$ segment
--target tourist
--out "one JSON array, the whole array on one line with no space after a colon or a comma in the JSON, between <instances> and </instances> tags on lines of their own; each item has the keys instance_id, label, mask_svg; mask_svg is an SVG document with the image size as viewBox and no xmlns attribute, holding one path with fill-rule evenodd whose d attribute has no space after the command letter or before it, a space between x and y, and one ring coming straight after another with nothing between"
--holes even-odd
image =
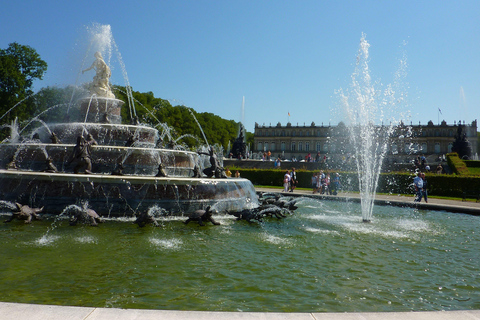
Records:
<instances>
[{"instance_id":1,"label":"tourist","mask_svg":"<svg viewBox=\"0 0 480 320\"><path fill-rule=\"evenodd\" d=\"M414 202L420 202L423 194L423 184L422 173L419 171L418 171L416 176L413 181L414 186L416 195Z\"/></svg>"},{"instance_id":2,"label":"tourist","mask_svg":"<svg viewBox=\"0 0 480 320\"><path fill-rule=\"evenodd\" d=\"M317 186L316 188L317 182L317 177L315 173L313 173L312 176L311 181L311 185L313 190L313 194L315 193Z\"/></svg>"},{"instance_id":3,"label":"tourist","mask_svg":"<svg viewBox=\"0 0 480 320\"><path fill-rule=\"evenodd\" d=\"M240 172L237 170L235 173L235 178L240 178Z\"/></svg>"},{"instance_id":4,"label":"tourist","mask_svg":"<svg viewBox=\"0 0 480 320\"><path fill-rule=\"evenodd\" d=\"M294 192L293 191L298 183L295 169L293 166L292 169L290 176L291 176L290 185L290 192Z\"/></svg>"},{"instance_id":5,"label":"tourist","mask_svg":"<svg viewBox=\"0 0 480 320\"><path fill-rule=\"evenodd\" d=\"M231 177L232 173L229 169L230 168L226 168L225 173L227 177Z\"/></svg>"},{"instance_id":6,"label":"tourist","mask_svg":"<svg viewBox=\"0 0 480 320\"><path fill-rule=\"evenodd\" d=\"M438 174L442 174L443 172L443 168L441 164L439 163L437 167L436 172Z\"/></svg>"},{"instance_id":7,"label":"tourist","mask_svg":"<svg viewBox=\"0 0 480 320\"><path fill-rule=\"evenodd\" d=\"M337 172L333 180L333 187L334 185L333 195L337 195L337 194L341 187L339 172L338 174Z\"/></svg>"},{"instance_id":8,"label":"tourist","mask_svg":"<svg viewBox=\"0 0 480 320\"><path fill-rule=\"evenodd\" d=\"M289 187L291 179L291 177L289 171L290 170L286 170L286 172L284 176L283 182L284 188L284 192L288 192Z\"/></svg>"},{"instance_id":9,"label":"tourist","mask_svg":"<svg viewBox=\"0 0 480 320\"><path fill-rule=\"evenodd\" d=\"M318 173L317 172L316 183L316 191L315 189L314 193L320 193L321 195L323 183L322 175L323 171L322 171Z\"/></svg>"},{"instance_id":10,"label":"tourist","mask_svg":"<svg viewBox=\"0 0 480 320\"><path fill-rule=\"evenodd\" d=\"M426 203L428 203L428 197L427 199L428 194L427 192L428 184L427 182L425 173L422 173L421 175L423 182L422 194L424 198ZM421 198L420 199L421 201Z\"/></svg>"},{"instance_id":11,"label":"tourist","mask_svg":"<svg viewBox=\"0 0 480 320\"><path fill-rule=\"evenodd\" d=\"M327 174L325 179L324 182L323 189L324 193L331 195L332 194L330 186L330 182L331 182L330 178L330 174Z\"/></svg>"}]
</instances>

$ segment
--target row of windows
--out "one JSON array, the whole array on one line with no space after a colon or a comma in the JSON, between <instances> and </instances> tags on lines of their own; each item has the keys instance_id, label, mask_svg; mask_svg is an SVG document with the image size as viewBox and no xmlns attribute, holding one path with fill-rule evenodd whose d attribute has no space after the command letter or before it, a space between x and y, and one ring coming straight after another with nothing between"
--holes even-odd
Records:
<instances>
[{"instance_id":1,"label":"row of windows","mask_svg":"<svg viewBox=\"0 0 480 320\"><path fill-rule=\"evenodd\" d=\"M315 146L315 150L311 150L310 143L308 142L291 142L289 151L294 152L298 151L299 152L304 151L309 152L313 151L318 152L329 152L329 145L324 143L322 149L322 144L318 142ZM257 146L257 151L287 151L285 142L281 142L280 146L280 150L276 149L276 142L267 143L269 142L259 142ZM333 145L330 148L331 152L335 152L337 146Z\"/></svg>"},{"instance_id":2,"label":"row of windows","mask_svg":"<svg viewBox=\"0 0 480 320\"><path fill-rule=\"evenodd\" d=\"M289 152L309 152L313 151L318 152L323 152L325 153L330 152L335 153L336 149L336 145L323 144L323 149L321 143L316 143L315 150L311 150L309 142L291 142L290 148ZM408 154L413 153L427 153L428 147L427 143L425 141L424 143L418 144L405 143L403 152ZM257 151L283 151L281 152L287 151L285 142L281 142L279 150L276 149L276 142L267 143L269 142L259 142L257 146ZM387 152L395 154L399 152L399 148L396 143L392 143L394 144L387 146ZM439 142L434 143L434 153L438 154L441 153L441 146ZM451 152L453 143L449 143L447 152Z\"/></svg>"},{"instance_id":3,"label":"row of windows","mask_svg":"<svg viewBox=\"0 0 480 320\"><path fill-rule=\"evenodd\" d=\"M278 131L272 130L268 130L264 131L259 131L255 134L260 137L263 136L267 137L270 136L274 137L275 136L290 136L294 137L297 136L299 137L306 136L308 137L314 135L312 134L315 134L310 131L298 131L298 133L295 131L287 132L286 134L285 130ZM328 132L323 132L319 130L318 129L315 136L318 137L326 137L328 136Z\"/></svg>"},{"instance_id":4,"label":"row of windows","mask_svg":"<svg viewBox=\"0 0 480 320\"><path fill-rule=\"evenodd\" d=\"M305 132L301 130L297 132L298 131L285 132L285 130L264 130L266 131L259 130L255 135L260 137L264 136L266 137L270 136L274 137L275 136L291 136L293 137L298 136L298 137L307 136L308 137L314 134L317 137L326 137L329 135L328 131L323 130L323 133L321 130L317 130L316 133L311 132L311 130L306 130ZM454 130L422 130L421 136L426 137L454 137ZM414 133L415 137L418 135Z\"/></svg>"}]
</instances>

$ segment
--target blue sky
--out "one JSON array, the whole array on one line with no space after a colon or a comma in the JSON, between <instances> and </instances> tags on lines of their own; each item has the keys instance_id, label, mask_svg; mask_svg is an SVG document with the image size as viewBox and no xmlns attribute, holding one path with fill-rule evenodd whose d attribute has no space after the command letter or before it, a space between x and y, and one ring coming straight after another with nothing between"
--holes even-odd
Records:
<instances>
[{"instance_id":1,"label":"blue sky","mask_svg":"<svg viewBox=\"0 0 480 320\"><path fill-rule=\"evenodd\" d=\"M129 83L136 92L152 91L156 97L170 100L173 105L182 104L201 112L210 112L227 119L242 120L242 100L245 96L244 122L248 131L253 131L255 122L268 125L284 124L289 120L292 124L329 123L336 124L343 118L335 111L340 102L335 90L349 88L362 32L370 45L370 68L373 79L383 85L392 83L400 61L405 54L408 67L404 87L407 94L407 106L412 111L408 121L425 123L444 119L449 123L460 120L469 122L479 118L480 102L480 1L315 1L217 0L132 1L5 1L0 12L0 48L6 48L11 41L33 47L49 65L45 78L35 84L35 89L51 85L62 85L75 83L82 54L77 52L84 41L86 28L94 23L110 26L127 71ZM113 66L112 84L125 85L119 66ZM93 60L93 56L86 61L87 67Z\"/></svg>"}]
</instances>

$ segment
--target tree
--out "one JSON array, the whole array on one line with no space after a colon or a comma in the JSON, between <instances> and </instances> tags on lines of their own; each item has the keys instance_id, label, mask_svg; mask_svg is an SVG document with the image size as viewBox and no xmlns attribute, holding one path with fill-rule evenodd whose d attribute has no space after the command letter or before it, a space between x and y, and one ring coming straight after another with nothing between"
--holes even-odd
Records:
<instances>
[{"instance_id":1,"label":"tree","mask_svg":"<svg viewBox=\"0 0 480 320\"><path fill-rule=\"evenodd\" d=\"M9 122L15 118L26 119L32 116L34 104L24 99L33 93L32 88L34 80L42 78L47 69L47 63L41 59L35 49L14 42L10 44L7 49L0 49L0 116L3 116L7 111L18 103L20 103L15 109L11 110L9 114L2 119L2 123Z\"/></svg>"}]
</instances>

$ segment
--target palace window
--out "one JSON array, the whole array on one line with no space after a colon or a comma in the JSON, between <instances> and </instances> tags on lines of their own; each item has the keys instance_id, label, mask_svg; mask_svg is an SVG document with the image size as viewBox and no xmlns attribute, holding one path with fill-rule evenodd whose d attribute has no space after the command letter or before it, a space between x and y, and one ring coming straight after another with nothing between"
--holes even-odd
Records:
<instances>
[{"instance_id":1,"label":"palace window","mask_svg":"<svg viewBox=\"0 0 480 320\"><path fill-rule=\"evenodd\" d=\"M292 152L296 151L296 143L295 142L291 142L291 150Z\"/></svg>"}]
</instances>

